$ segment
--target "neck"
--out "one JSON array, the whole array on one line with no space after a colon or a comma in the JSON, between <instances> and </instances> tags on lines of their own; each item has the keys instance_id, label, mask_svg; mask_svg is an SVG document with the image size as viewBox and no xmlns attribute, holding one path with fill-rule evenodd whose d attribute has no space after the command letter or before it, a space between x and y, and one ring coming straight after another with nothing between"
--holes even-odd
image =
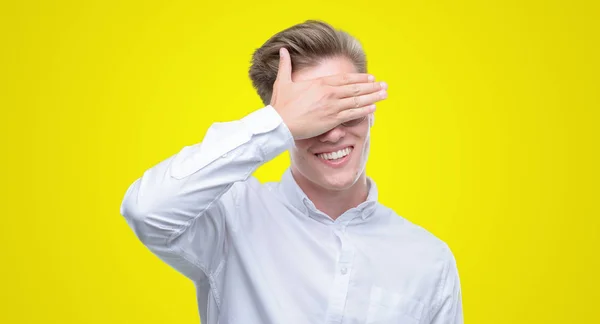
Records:
<instances>
[{"instance_id":1,"label":"neck","mask_svg":"<svg viewBox=\"0 0 600 324\"><path fill-rule=\"evenodd\" d=\"M341 190L333 190L324 188L314 183L292 168L292 175L299 186L302 190L313 203L317 209L324 213L334 220L348 210L357 206L366 200L368 195L368 187L366 173L363 171L359 178L351 187Z\"/></svg>"}]
</instances>

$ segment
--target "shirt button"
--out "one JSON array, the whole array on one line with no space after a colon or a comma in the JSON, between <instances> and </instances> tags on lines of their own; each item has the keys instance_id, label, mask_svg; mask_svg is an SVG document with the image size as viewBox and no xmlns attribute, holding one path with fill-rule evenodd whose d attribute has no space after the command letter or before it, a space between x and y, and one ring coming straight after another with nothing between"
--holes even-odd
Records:
<instances>
[{"instance_id":1,"label":"shirt button","mask_svg":"<svg viewBox=\"0 0 600 324\"><path fill-rule=\"evenodd\" d=\"M348 269L346 267L342 267L341 270L341 274L343 275L347 274Z\"/></svg>"}]
</instances>

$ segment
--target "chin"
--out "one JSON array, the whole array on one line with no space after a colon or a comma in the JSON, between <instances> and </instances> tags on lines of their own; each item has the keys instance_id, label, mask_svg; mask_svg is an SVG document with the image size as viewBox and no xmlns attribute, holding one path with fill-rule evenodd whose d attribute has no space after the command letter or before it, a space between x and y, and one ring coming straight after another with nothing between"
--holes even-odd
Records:
<instances>
[{"instance_id":1,"label":"chin","mask_svg":"<svg viewBox=\"0 0 600 324\"><path fill-rule=\"evenodd\" d=\"M314 181L320 186L326 189L339 191L348 189L354 185L358 179L358 172L355 170L339 170L338 172L334 171L330 173L320 175L318 180Z\"/></svg>"}]
</instances>

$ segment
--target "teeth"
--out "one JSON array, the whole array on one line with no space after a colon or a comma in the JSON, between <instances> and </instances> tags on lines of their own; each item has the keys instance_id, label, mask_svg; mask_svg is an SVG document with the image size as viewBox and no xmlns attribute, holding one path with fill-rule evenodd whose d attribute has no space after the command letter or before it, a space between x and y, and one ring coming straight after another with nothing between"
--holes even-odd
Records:
<instances>
[{"instance_id":1,"label":"teeth","mask_svg":"<svg viewBox=\"0 0 600 324\"><path fill-rule=\"evenodd\" d=\"M348 147L346 148L335 152L327 153L323 153L316 155L320 158L326 160L332 160L339 159L346 156L347 155L352 151L352 148Z\"/></svg>"}]
</instances>

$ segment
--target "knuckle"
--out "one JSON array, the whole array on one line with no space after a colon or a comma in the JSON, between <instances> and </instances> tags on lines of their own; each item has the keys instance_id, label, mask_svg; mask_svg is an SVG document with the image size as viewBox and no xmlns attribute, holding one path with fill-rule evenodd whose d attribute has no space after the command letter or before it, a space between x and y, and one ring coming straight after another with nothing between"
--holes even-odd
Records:
<instances>
[{"instance_id":1,"label":"knuckle","mask_svg":"<svg viewBox=\"0 0 600 324\"><path fill-rule=\"evenodd\" d=\"M335 97L335 92L333 87L330 87L328 86L324 88L322 92L324 98L329 99L331 99Z\"/></svg>"},{"instance_id":2,"label":"knuckle","mask_svg":"<svg viewBox=\"0 0 600 324\"><path fill-rule=\"evenodd\" d=\"M371 101L374 102L375 102L381 99L381 92L379 91L376 92L371 95Z\"/></svg>"},{"instance_id":3,"label":"knuckle","mask_svg":"<svg viewBox=\"0 0 600 324\"><path fill-rule=\"evenodd\" d=\"M344 84L348 84L350 80L349 79L349 75L347 74L342 74L341 79L342 77L342 83Z\"/></svg>"}]
</instances>

